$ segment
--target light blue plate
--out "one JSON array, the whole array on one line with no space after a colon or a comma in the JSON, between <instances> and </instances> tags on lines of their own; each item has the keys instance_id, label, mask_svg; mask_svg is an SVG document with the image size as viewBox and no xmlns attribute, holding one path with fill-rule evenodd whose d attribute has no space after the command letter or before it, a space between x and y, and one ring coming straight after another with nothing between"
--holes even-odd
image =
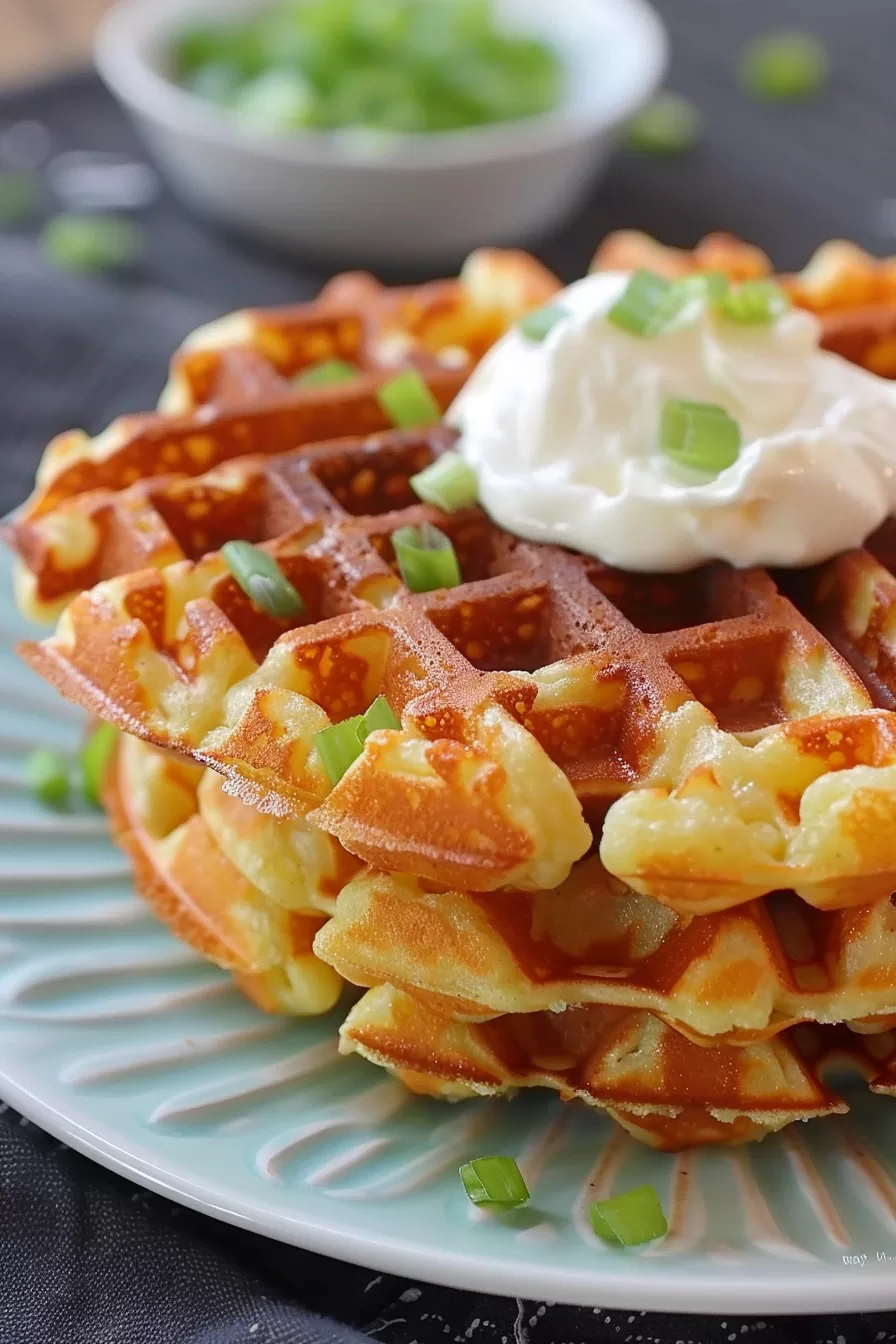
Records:
<instances>
[{"instance_id":1,"label":"light blue plate","mask_svg":"<svg viewBox=\"0 0 896 1344\"><path fill-rule=\"evenodd\" d=\"M81 718L17 661L11 646L27 631L13 610L5 564L0 588L0 1095L45 1129L111 1168L194 1208L273 1237L382 1270L479 1290L594 1306L753 1313L896 1308L896 1102L858 1092L850 1116L791 1126L783 1135L747 1149L666 1155L644 1149L596 1113L533 1094L514 1101L445 1105L412 1097L373 1066L335 1054L339 1014L293 1025L255 1012L220 972L202 962L151 919L130 888L127 865L96 814L59 815L42 810L21 786L23 757L36 745L75 746ZM609 1250L591 1234L584 1211L591 1200L645 1181L655 1185L670 1219L670 1235L638 1252ZM532 1208L501 1220L476 1214L455 1175L458 1162L484 1152L514 1153L533 1187Z\"/></svg>"}]
</instances>

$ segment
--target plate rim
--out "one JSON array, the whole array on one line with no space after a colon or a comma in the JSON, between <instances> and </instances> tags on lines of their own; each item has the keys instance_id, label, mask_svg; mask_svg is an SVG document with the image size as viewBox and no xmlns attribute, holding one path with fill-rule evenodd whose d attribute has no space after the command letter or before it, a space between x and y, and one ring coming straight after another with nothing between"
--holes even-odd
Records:
<instances>
[{"instance_id":1,"label":"plate rim","mask_svg":"<svg viewBox=\"0 0 896 1344\"><path fill-rule=\"evenodd\" d=\"M159 1165L131 1143L119 1144L102 1124L89 1127L45 1101L0 1067L0 1088L6 1103L58 1140L107 1169L192 1210L268 1238L372 1270L470 1292L579 1306L715 1315L756 1315L756 1302L761 1300L761 1315L805 1315L831 1311L855 1313L896 1309L896 1274L842 1275L833 1267L829 1280L790 1267L779 1277L752 1272L732 1275L707 1257L706 1268L659 1276L645 1265L643 1277L613 1274L605 1256L595 1260L594 1272L500 1261L471 1251L469 1255L435 1251L412 1241L377 1235L375 1239L324 1223L298 1210L291 1217L231 1191L214 1190L168 1159ZM806 1313L806 1301L812 1302L813 1312Z\"/></svg>"}]
</instances>

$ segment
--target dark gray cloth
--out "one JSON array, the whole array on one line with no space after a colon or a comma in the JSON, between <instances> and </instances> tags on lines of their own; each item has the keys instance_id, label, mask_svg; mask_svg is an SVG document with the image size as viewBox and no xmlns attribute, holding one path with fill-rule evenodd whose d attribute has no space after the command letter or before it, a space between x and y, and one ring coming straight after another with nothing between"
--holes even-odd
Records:
<instances>
[{"instance_id":1,"label":"dark gray cloth","mask_svg":"<svg viewBox=\"0 0 896 1344\"><path fill-rule=\"evenodd\" d=\"M896 1316L719 1319L567 1308L430 1287L323 1259L205 1219L100 1169L6 1111L0 1116L0 1344L344 1344L362 1334L389 1344L581 1344L598 1339L630 1344L722 1344L757 1336L766 1344L876 1344L896 1338ZM684 246L712 228L729 228L769 249L781 267L798 266L824 237L846 235L877 251L896 250L896 188L892 143L895 105L896 4L884 0L662 0L675 45L670 86L698 98L707 119L707 139L690 156L661 163L619 156L597 198L562 236L548 241L541 255L568 280L582 272L600 234L613 227L638 227ZM145 217L148 250L141 265L115 285L66 277L46 268L28 234L0 236L0 514L20 501L29 489L38 455L51 435L76 424L96 433L118 412L151 407L159 390L169 353L187 331L212 315L243 304L282 302L313 294L325 276L317 269L276 258L208 230L164 196ZM736 94L732 74L737 46L749 32L786 24L810 26L828 37L835 63L833 87L820 104L778 110L748 102ZM55 150L97 148L140 153L134 134L90 76L77 76L0 101L0 122L35 117L51 129Z\"/></svg>"}]
</instances>

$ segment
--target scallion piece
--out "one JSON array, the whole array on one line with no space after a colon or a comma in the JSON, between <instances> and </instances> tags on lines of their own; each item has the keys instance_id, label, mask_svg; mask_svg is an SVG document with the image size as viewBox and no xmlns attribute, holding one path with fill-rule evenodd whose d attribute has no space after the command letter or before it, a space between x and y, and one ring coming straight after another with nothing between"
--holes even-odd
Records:
<instances>
[{"instance_id":1,"label":"scallion piece","mask_svg":"<svg viewBox=\"0 0 896 1344\"><path fill-rule=\"evenodd\" d=\"M730 281L723 271L705 271L688 276L673 282L672 291L686 297L699 296L711 304L716 305L721 301L730 288Z\"/></svg>"},{"instance_id":2,"label":"scallion piece","mask_svg":"<svg viewBox=\"0 0 896 1344\"><path fill-rule=\"evenodd\" d=\"M638 337L649 337L657 334L667 320L672 286L668 280L646 269L639 269L632 274L623 292L607 313L607 319L614 325ZM673 307L677 311L679 305L675 303Z\"/></svg>"},{"instance_id":3,"label":"scallion piece","mask_svg":"<svg viewBox=\"0 0 896 1344\"><path fill-rule=\"evenodd\" d=\"M417 593L457 586L462 582L458 561L452 542L441 530L428 523L423 523L420 527L406 526L395 531L391 538L402 580L411 591Z\"/></svg>"},{"instance_id":4,"label":"scallion piece","mask_svg":"<svg viewBox=\"0 0 896 1344\"><path fill-rule=\"evenodd\" d=\"M266 552L244 540L234 540L226 543L221 550L221 554L236 582L257 608L274 619L287 620L301 613L305 606L301 596L290 581L285 576L274 558Z\"/></svg>"},{"instance_id":5,"label":"scallion piece","mask_svg":"<svg viewBox=\"0 0 896 1344\"><path fill-rule=\"evenodd\" d=\"M529 1190L515 1160L506 1156L487 1156L470 1161L459 1168L459 1173L468 1198L475 1204L495 1207L501 1209L513 1209L525 1204L530 1198Z\"/></svg>"},{"instance_id":6,"label":"scallion piece","mask_svg":"<svg viewBox=\"0 0 896 1344\"><path fill-rule=\"evenodd\" d=\"M530 340L534 342L541 342L558 322L568 315L568 311L560 304L549 304L528 313L521 318L517 324L520 331Z\"/></svg>"},{"instance_id":7,"label":"scallion piece","mask_svg":"<svg viewBox=\"0 0 896 1344\"><path fill-rule=\"evenodd\" d=\"M339 384L352 381L358 377L359 371L357 367L341 359L333 358L318 363L303 370L295 376L294 383L299 386L322 386Z\"/></svg>"},{"instance_id":8,"label":"scallion piece","mask_svg":"<svg viewBox=\"0 0 896 1344\"><path fill-rule=\"evenodd\" d=\"M720 298L717 306L724 316L734 322L745 325L770 324L788 310L790 303L788 296L774 281L765 279L752 279L727 290Z\"/></svg>"},{"instance_id":9,"label":"scallion piece","mask_svg":"<svg viewBox=\"0 0 896 1344\"><path fill-rule=\"evenodd\" d=\"M400 721L394 712L385 696L379 695L361 718L361 723L358 730L362 745L371 732L383 729L398 730L402 727Z\"/></svg>"},{"instance_id":10,"label":"scallion piece","mask_svg":"<svg viewBox=\"0 0 896 1344\"><path fill-rule=\"evenodd\" d=\"M409 478L411 487L420 499L449 513L476 504L478 497L478 481L474 469L457 453L447 452L437 459L421 472Z\"/></svg>"},{"instance_id":11,"label":"scallion piece","mask_svg":"<svg viewBox=\"0 0 896 1344\"><path fill-rule=\"evenodd\" d=\"M29 217L35 210L39 197L39 183L35 174L25 170L0 170L0 227L18 224Z\"/></svg>"},{"instance_id":12,"label":"scallion piece","mask_svg":"<svg viewBox=\"0 0 896 1344\"><path fill-rule=\"evenodd\" d=\"M331 782L335 786L362 752L366 740L370 733L382 729L399 730L402 724L383 695L376 698L364 714L355 716L321 731L314 735L314 742Z\"/></svg>"},{"instance_id":13,"label":"scallion piece","mask_svg":"<svg viewBox=\"0 0 896 1344\"><path fill-rule=\"evenodd\" d=\"M739 455L741 439L740 427L722 406L683 399L669 399L663 406L660 425L660 446L662 451L678 464L699 472L717 474L734 463Z\"/></svg>"},{"instance_id":14,"label":"scallion piece","mask_svg":"<svg viewBox=\"0 0 896 1344\"><path fill-rule=\"evenodd\" d=\"M629 124L625 146L632 152L648 155L672 155L684 152L696 145L702 135L702 117L696 106L690 99L668 92L659 95L636 114Z\"/></svg>"},{"instance_id":15,"label":"scallion piece","mask_svg":"<svg viewBox=\"0 0 896 1344\"><path fill-rule=\"evenodd\" d=\"M779 31L759 36L747 44L741 53L738 68L739 81L745 92L760 100L774 102L796 102L808 100L822 91L829 77L830 61L827 49L821 39L811 33L800 31Z\"/></svg>"},{"instance_id":16,"label":"scallion piece","mask_svg":"<svg viewBox=\"0 0 896 1344\"><path fill-rule=\"evenodd\" d=\"M101 793L102 787L109 762L118 740L118 729L111 724L102 723L93 731L81 750L79 759L82 790L88 802L97 807L102 805Z\"/></svg>"},{"instance_id":17,"label":"scallion piece","mask_svg":"<svg viewBox=\"0 0 896 1344\"><path fill-rule=\"evenodd\" d=\"M70 774L68 761L59 753L47 748L41 748L33 752L25 761L25 776L28 787L39 801L52 808L61 809L67 803L70 791Z\"/></svg>"},{"instance_id":18,"label":"scallion piece","mask_svg":"<svg viewBox=\"0 0 896 1344\"><path fill-rule=\"evenodd\" d=\"M143 235L138 226L128 219L112 215L81 215L72 213L58 215L47 223L40 237L41 250L52 263L65 271L98 272L128 265L137 259L143 247Z\"/></svg>"},{"instance_id":19,"label":"scallion piece","mask_svg":"<svg viewBox=\"0 0 896 1344\"><path fill-rule=\"evenodd\" d=\"M381 385L376 395L379 405L397 428L407 429L424 427L437 423L442 417L441 408L418 370L408 369Z\"/></svg>"},{"instance_id":20,"label":"scallion piece","mask_svg":"<svg viewBox=\"0 0 896 1344\"><path fill-rule=\"evenodd\" d=\"M593 1230L603 1240L624 1246L635 1246L667 1234L668 1226L658 1197L652 1185L644 1185L617 1196L591 1204L589 1208L589 1216Z\"/></svg>"},{"instance_id":21,"label":"scallion piece","mask_svg":"<svg viewBox=\"0 0 896 1344\"><path fill-rule=\"evenodd\" d=\"M359 731L363 722L363 716L358 715L327 728L315 734L313 740L331 783L335 786L363 751L363 743Z\"/></svg>"}]
</instances>

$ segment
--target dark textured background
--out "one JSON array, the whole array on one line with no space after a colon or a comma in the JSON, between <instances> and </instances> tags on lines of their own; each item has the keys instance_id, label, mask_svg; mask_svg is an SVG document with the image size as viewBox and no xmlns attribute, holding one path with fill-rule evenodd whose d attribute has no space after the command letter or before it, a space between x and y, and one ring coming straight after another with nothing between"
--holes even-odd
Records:
<instances>
[{"instance_id":1,"label":"dark textured background","mask_svg":"<svg viewBox=\"0 0 896 1344\"><path fill-rule=\"evenodd\" d=\"M758 1299L755 1318L727 1320L566 1308L452 1292L338 1264L245 1234L184 1210L98 1169L6 1111L0 1117L0 1344L314 1344L357 1339L354 1330L387 1344L580 1344L597 1339L629 1344L729 1344L745 1336L772 1344L881 1344L896 1339L896 1315L768 1319ZM540 254L567 280L583 272L598 238L611 227L637 227L684 246L714 227L733 230L768 249L782 268L798 267L823 238L846 235L877 252L896 251L896 0L662 0L675 52L668 85L697 99L706 115L707 134L698 150L664 163L620 155L592 205L563 234L546 242ZM40 450L54 433L76 424L97 432L117 412L151 406L163 381L167 355L187 331L208 317L243 304L275 303L312 295L325 277L321 270L264 254L216 235L165 198L145 216L149 244L145 261L126 281L113 285L64 277L46 268L28 236L0 235L0 513L26 494ZM808 26L826 36L836 67L831 88L822 100L808 107L774 108L746 102L733 85L734 54L746 35L784 24ZM0 100L0 122L36 117L52 131L55 149L139 149L132 133L97 83L85 75ZM861 1310L861 1276L856 1274L856 1312Z\"/></svg>"}]
</instances>

